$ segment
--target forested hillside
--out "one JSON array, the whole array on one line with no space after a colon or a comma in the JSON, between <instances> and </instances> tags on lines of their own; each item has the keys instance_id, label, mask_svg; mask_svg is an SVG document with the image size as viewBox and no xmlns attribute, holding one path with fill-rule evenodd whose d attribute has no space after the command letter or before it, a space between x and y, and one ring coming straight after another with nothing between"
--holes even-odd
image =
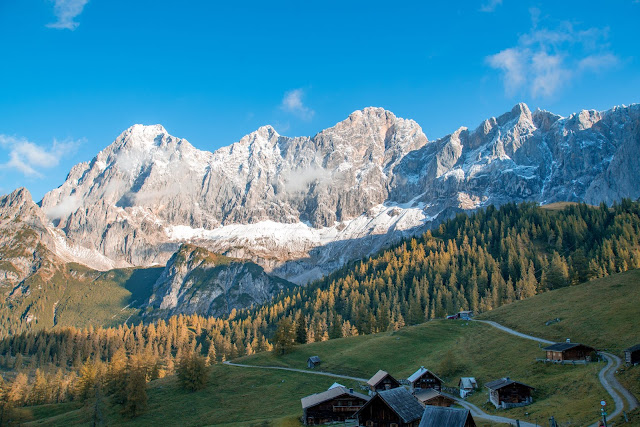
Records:
<instances>
[{"instance_id":1,"label":"forested hillside","mask_svg":"<svg viewBox=\"0 0 640 427\"><path fill-rule=\"evenodd\" d=\"M482 312L549 290L635 268L640 268L640 203L624 201L610 208L606 206L569 205L563 210L544 209L532 204L506 205L499 209L491 207L472 216L460 215L421 237L407 241L372 258L353 264L310 286L283 293L268 304L232 314L226 319L180 316L152 324L111 328L62 328L13 336L0 342L1 362L5 369L43 368L53 378L55 369L72 370L112 362L115 354L124 354L137 365L144 365L149 377L171 373L183 356L194 351L207 355L211 363L274 348L284 351L295 342L320 341L327 339L389 330L435 318L466 308ZM19 401L30 400L29 388L25 384Z\"/></svg>"}]
</instances>

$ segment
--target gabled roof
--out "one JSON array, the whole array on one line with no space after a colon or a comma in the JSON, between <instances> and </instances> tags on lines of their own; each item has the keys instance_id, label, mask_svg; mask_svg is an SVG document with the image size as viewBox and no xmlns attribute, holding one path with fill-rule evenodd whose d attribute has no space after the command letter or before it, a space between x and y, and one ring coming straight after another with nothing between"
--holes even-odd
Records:
<instances>
[{"instance_id":1,"label":"gabled roof","mask_svg":"<svg viewBox=\"0 0 640 427\"><path fill-rule=\"evenodd\" d=\"M320 356L312 356L310 357L309 357L308 361L311 361L313 363L320 363L321 361L319 357Z\"/></svg>"},{"instance_id":2,"label":"gabled roof","mask_svg":"<svg viewBox=\"0 0 640 427\"><path fill-rule=\"evenodd\" d=\"M497 390L512 384L518 384L531 389L535 389L535 388L520 382L516 381L513 380L508 377L504 377L504 378L499 379L485 384L485 387L489 388L491 390Z\"/></svg>"},{"instance_id":3,"label":"gabled roof","mask_svg":"<svg viewBox=\"0 0 640 427\"><path fill-rule=\"evenodd\" d=\"M592 348L591 347L578 343L565 342L561 343L557 343L550 346L544 348L544 350L551 351L565 351L578 346L582 346L590 348Z\"/></svg>"},{"instance_id":4,"label":"gabled roof","mask_svg":"<svg viewBox=\"0 0 640 427\"><path fill-rule=\"evenodd\" d=\"M469 417L473 420L469 410L445 407L431 406L426 406L424 410L422 418L419 427L464 427L466 422Z\"/></svg>"},{"instance_id":5,"label":"gabled roof","mask_svg":"<svg viewBox=\"0 0 640 427\"><path fill-rule=\"evenodd\" d=\"M343 385L336 382L335 382L327 389L329 390L336 387L346 387L344 386Z\"/></svg>"},{"instance_id":6,"label":"gabled roof","mask_svg":"<svg viewBox=\"0 0 640 427\"><path fill-rule=\"evenodd\" d=\"M634 352L640 350L640 344L633 346L628 348L623 351L628 352Z\"/></svg>"},{"instance_id":7,"label":"gabled roof","mask_svg":"<svg viewBox=\"0 0 640 427\"><path fill-rule=\"evenodd\" d=\"M302 409L305 409L346 394L352 396L357 397L368 401L372 398L363 394L357 392L353 392L345 387L341 386L339 387L333 387L326 391L301 398Z\"/></svg>"},{"instance_id":8,"label":"gabled roof","mask_svg":"<svg viewBox=\"0 0 640 427\"><path fill-rule=\"evenodd\" d=\"M471 388L476 388L477 386L477 382L475 378L476 377L461 377L459 382L459 386L466 389Z\"/></svg>"},{"instance_id":9,"label":"gabled roof","mask_svg":"<svg viewBox=\"0 0 640 427\"><path fill-rule=\"evenodd\" d=\"M367 385L374 387L387 376L391 375L386 372L387 371L379 370L376 374L367 381Z\"/></svg>"},{"instance_id":10,"label":"gabled roof","mask_svg":"<svg viewBox=\"0 0 640 427\"><path fill-rule=\"evenodd\" d=\"M420 401L424 403L425 402L432 399L437 397L442 396L449 400L450 400L455 403L455 399L445 395L434 389L424 389L426 390L421 390L414 393L414 396Z\"/></svg>"},{"instance_id":11,"label":"gabled roof","mask_svg":"<svg viewBox=\"0 0 640 427\"><path fill-rule=\"evenodd\" d=\"M404 387L399 387L393 389L382 391L372 398L370 402L377 398L381 399L402 419L404 423L410 423L419 419L423 415L424 408L420 402Z\"/></svg>"},{"instance_id":12,"label":"gabled roof","mask_svg":"<svg viewBox=\"0 0 640 427\"><path fill-rule=\"evenodd\" d=\"M409 377L408 380L410 383L414 383L416 381L426 373L430 373L441 382L442 382L442 380L434 374L434 373L423 367L421 367Z\"/></svg>"}]
</instances>

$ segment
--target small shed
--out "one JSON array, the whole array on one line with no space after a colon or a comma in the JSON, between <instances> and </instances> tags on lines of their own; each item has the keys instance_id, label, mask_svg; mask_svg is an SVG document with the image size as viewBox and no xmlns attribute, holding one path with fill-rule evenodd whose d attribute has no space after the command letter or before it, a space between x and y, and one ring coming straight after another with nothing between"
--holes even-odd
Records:
<instances>
[{"instance_id":1,"label":"small shed","mask_svg":"<svg viewBox=\"0 0 640 427\"><path fill-rule=\"evenodd\" d=\"M473 377L460 377L459 383L460 397L465 398L470 394L474 392L477 388L477 380Z\"/></svg>"},{"instance_id":2,"label":"small shed","mask_svg":"<svg viewBox=\"0 0 640 427\"><path fill-rule=\"evenodd\" d=\"M497 408L501 408L506 409L514 407L525 406L533 402L532 393L535 389L528 385L513 380L508 377L506 377L490 382L485 385L489 390L489 400Z\"/></svg>"},{"instance_id":3,"label":"small shed","mask_svg":"<svg viewBox=\"0 0 640 427\"><path fill-rule=\"evenodd\" d=\"M334 422L341 422L353 417L358 410L370 399L370 397L342 386L332 387L326 391L308 396L301 399L303 411L303 421L305 425L313 425Z\"/></svg>"},{"instance_id":4,"label":"small shed","mask_svg":"<svg viewBox=\"0 0 640 427\"><path fill-rule=\"evenodd\" d=\"M400 383L393 377L385 371L380 370L366 382L372 394L383 390L387 390L395 388L400 387Z\"/></svg>"},{"instance_id":5,"label":"small shed","mask_svg":"<svg viewBox=\"0 0 640 427\"><path fill-rule=\"evenodd\" d=\"M640 344L636 345L628 348L624 350L625 356L625 360L626 364L631 365L639 364L640 362Z\"/></svg>"},{"instance_id":6,"label":"small shed","mask_svg":"<svg viewBox=\"0 0 640 427\"><path fill-rule=\"evenodd\" d=\"M465 409L449 408L433 406L426 406L419 427L475 427L476 425L474 420L469 410Z\"/></svg>"},{"instance_id":7,"label":"small shed","mask_svg":"<svg viewBox=\"0 0 640 427\"><path fill-rule=\"evenodd\" d=\"M308 358L307 362L308 368L314 368L321 363L319 356L312 356Z\"/></svg>"},{"instance_id":8,"label":"small shed","mask_svg":"<svg viewBox=\"0 0 640 427\"><path fill-rule=\"evenodd\" d=\"M380 391L376 394L356 413L356 417L360 426L381 426L410 427L418 427L424 410L423 405L404 387L392 388L394 389Z\"/></svg>"},{"instance_id":9,"label":"small shed","mask_svg":"<svg viewBox=\"0 0 640 427\"><path fill-rule=\"evenodd\" d=\"M583 361L587 362L591 360L591 354L597 351L592 347L578 343L571 343L568 339L567 342L557 343L544 348L547 360L556 362L573 361Z\"/></svg>"},{"instance_id":10,"label":"small shed","mask_svg":"<svg viewBox=\"0 0 640 427\"><path fill-rule=\"evenodd\" d=\"M434 389L426 389L424 390L417 390L414 395L422 404L427 405L434 406L449 407L455 404L455 400L452 398Z\"/></svg>"},{"instance_id":11,"label":"small shed","mask_svg":"<svg viewBox=\"0 0 640 427\"><path fill-rule=\"evenodd\" d=\"M458 318L460 319L467 320L471 320L473 317L473 311L460 311L458 314Z\"/></svg>"},{"instance_id":12,"label":"small shed","mask_svg":"<svg viewBox=\"0 0 640 427\"><path fill-rule=\"evenodd\" d=\"M407 379L409 383L412 391L422 389L434 389L440 391L442 386L442 380L439 378L432 372L427 369L423 366L422 366Z\"/></svg>"}]
</instances>

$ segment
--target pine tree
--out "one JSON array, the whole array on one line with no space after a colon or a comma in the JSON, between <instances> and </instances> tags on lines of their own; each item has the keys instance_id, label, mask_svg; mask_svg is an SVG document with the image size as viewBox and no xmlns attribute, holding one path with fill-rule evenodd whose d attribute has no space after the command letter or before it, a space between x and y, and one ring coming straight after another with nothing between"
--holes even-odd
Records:
<instances>
[{"instance_id":1,"label":"pine tree","mask_svg":"<svg viewBox=\"0 0 640 427\"><path fill-rule=\"evenodd\" d=\"M126 400L121 411L123 415L132 418L137 416L146 410L147 406L146 374L144 368L136 364L128 366L126 380L126 385L125 389L126 393Z\"/></svg>"},{"instance_id":2,"label":"pine tree","mask_svg":"<svg viewBox=\"0 0 640 427\"><path fill-rule=\"evenodd\" d=\"M296 342L300 344L304 344L307 343L307 328L305 318L303 314L301 313L298 317L298 319L296 327Z\"/></svg>"},{"instance_id":3,"label":"pine tree","mask_svg":"<svg viewBox=\"0 0 640 427\"><path fill-rule=\"evenodd\" d=\"M182 388L191 391L196 391L204 388L206 385L208 377L208 371L206 367L206 361L204 357L196 353L187 353L180 359L177 370L177 375Z\"/></svg>"}]
</instances>

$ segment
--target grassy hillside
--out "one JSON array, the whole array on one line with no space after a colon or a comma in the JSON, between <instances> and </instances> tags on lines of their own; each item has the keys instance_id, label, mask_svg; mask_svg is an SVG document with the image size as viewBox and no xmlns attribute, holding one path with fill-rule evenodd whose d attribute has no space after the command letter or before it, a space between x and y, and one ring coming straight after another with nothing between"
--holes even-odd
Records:
<instances>
[{"instance_id":1,"label":"grassy hillside","mask_svg":"<svg viewBox=\"0 0 640 427\"><path fill-rule=\"evenodd\" d=\"M368 378L379 369L385 369L398 378L405 378L422 364L440 374L448 385L455 386L460 375L476 376L480 384L507 375L536 387L535 403L525 409L498 411L485 406L486 411L526 420L524 413L529 412L531 420L541 420L553 415L560 421L584 424L594 419L592 402L598 402L604 391L596 380L601 364L585 366L554 366L541 364L533 361L542 354L536 343L508 335L483 324L454 321L433 321L393 332L339 339L298 346L282 358L268 352L242 358L238 362L260 365L275 365L305 368L309 355L319 355L323 361L320 370ZM325 390L335 379L301 373L217 365L212 368L209 386L203 391L191 393L181 391L172 377L152 382L149 389L149 411L134 420L121 419L115 408L106 407L105 416L109 424L151 425L159 423L188 425L299 425L297 419L301 416L300 397ZM62 408L58 405L28 408L33 418L38 418L31 425L64 425L87 422L90 417L89 411L67 404ZM483 405L487 397L483 390L470 398L474 404ZM342 384L358 389L359 384L338 380ZM261 424L267 419L273 424Z\"/></svg>"},{"instance_id":2,"label":"grassy hillside","mask_svg":"<svg viewBox=\"0 0 640 427\"><path fill-rule=\"evenodd\" d=\"M162 271L162 267L117 269L105 272L96 271L79 264L68 263L41 270L25 280L18 292L14 291L0 304L0 316L3 320L0 329L0 337L27 330L50 329L57 325L83 327L91 325L96 326L117 326L138 313L136 305L148 299L153 284Z\"/></svg>"},{"instance_id":3,"label":"grassy hillside","mask_svg":"<svg viewBox=\"0 0 640 427\"><path fill-rule=\"evenodd\" d=\"M593 419L593 402L597 402L604 391L597 380L597 372L603 365L595 364L587 366L553 366L535 362L536 358L544 355L537 343L515 337L483 324L470 322L441 320L407 328L394 332L319 342L296 347L291 353L281 357L268 352L242 358L238 362L250 364L305 368L307 357L318 354L323 362L318 369L331 372L367 378L371 376L379 369L386 370L398 378L406 378L418 368L424 366L436 372L451 387L456 387L460 376L475 376L481 385L506 375L535 387L534 404L524 409L514 409L507 411L497 411L487 406L484 410L490 413L503 413L507 416L525 419L525 412L530 413L530 419L547 419L552 415L563 422L586 423ZM469 399L481 407L488 398L484 390Z\"/></svg>"},{"instance_id":4,"label":"grassy hillside","mask_svg":"<svg viewBox=\"0 0 640 427\"><path fill-rule=\"evenodd\" d=\"M640 330L637 323L640 318L640 270L632 270L579 285L547 292L528 299L504 306L484 314L479 318L496 321L519 331L552 340L562 341L569 337L572 341L581 342L594 346L599 349L606 349L621 355L622 350L640 342ZM545 323L559 318L559 322Z\"/></svg>"}]
</instances>

